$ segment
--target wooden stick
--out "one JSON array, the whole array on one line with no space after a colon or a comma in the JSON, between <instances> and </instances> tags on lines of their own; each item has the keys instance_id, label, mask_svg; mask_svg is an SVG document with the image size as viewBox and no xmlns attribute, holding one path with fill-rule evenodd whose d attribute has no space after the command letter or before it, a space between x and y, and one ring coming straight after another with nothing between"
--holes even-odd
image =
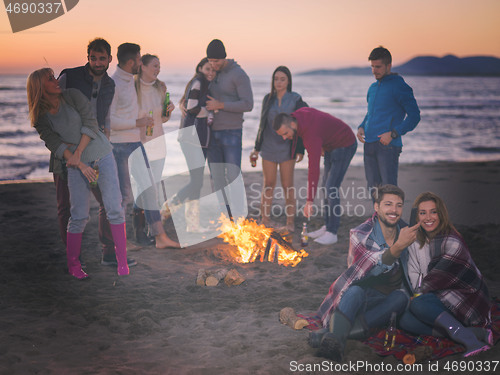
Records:
<instances>
[{"instance_id":1,"label":"wooden stick","mask_svg":"<svg viewBox=\"0 0 500 375\"><path fill-rule=\"evenodd\" d=\"M296 330L299 330L303 328L308 325L310 323L306 320L297 316L293 308L289 307L285 307L287 308L283 308L280 312L280 322L287 325Z\"/></svg>"}]
</instances>

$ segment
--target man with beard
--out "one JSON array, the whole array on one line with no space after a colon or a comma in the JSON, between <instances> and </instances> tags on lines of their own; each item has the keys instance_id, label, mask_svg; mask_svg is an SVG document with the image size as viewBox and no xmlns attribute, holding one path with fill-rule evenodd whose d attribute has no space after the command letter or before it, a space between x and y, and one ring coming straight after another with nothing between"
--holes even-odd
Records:
<instances>
[{"instance_id":1,"label":"man with beard","mask_svg":"<svg viewBox=\"0 0 500 375\"><path fill-rule=\"evenodd\" d=\"M134 83L134 74L137 74L142 63L141 59L140 46L133 43L123 43L118 48L117 54L118 62L116 71L112 77L116 85L114 97L110 109L110 140L113 146L113 153L116 160L122 198L122 205L127 213L127 206L133 202L132 188L130 178L128 161L129 157L134 150L142 146L140 135L141 128L154 125L153 117L147 116L138 119L139 111L138 98ZM151 245L155 241L149 239L145 233L145 221L144 210L134 207L134 226L136 241L142 245Z\"/></svg>"},{"instance_id":2,"label":"man with beard","mask_svg":"<svg viewBox=\"0 0 500 375\"><path fill-rule=\"evenodd\" d=\"M347 270L343 272L331 286L328 293L316 314L323 324L323 329L310 332L309 339L310 346L319 347L319 355L339 362L343 360L345 343L348 338L360 339L365 337L370 329L387 325L393 312L401 315L407 306L409 299L403 284L407 280L406 263L398 261L400 257L415 240L419 224L411 227L400 221L403 209L404 193L400 188L393 185L384 185L374 192L374 215L359 226L351 230Z\"/></svg>"},{"instance_id":3,"label":"man with beard","mask_svg":"<svg viewBox=\"0 0 500 375\"><path fill-rule=\"evenodd\" d=\"M110 44L102 38L96 38L88 43L87 54L88 61L86 65L73 68L64 69L58 79L61 89L74 88L78 89L89 99L94 117L96 118L100 129L109 137L109 108L112 101L115 89L115 82L107 75L107 70L112 59ZM66 166L52 154L50 165L53 172L58 206L58 213L61 237L66 245L66 232L70 215L70 204L67 180ZM100 190L98 186L91 189L99 205L99 238L102 244L102 260L100 264L117 266L115 249ZM132 259L128 259L128 265L132 266L138 264ZM55 132L54 136L59 137Z\"/></svg>"}]
</instances>

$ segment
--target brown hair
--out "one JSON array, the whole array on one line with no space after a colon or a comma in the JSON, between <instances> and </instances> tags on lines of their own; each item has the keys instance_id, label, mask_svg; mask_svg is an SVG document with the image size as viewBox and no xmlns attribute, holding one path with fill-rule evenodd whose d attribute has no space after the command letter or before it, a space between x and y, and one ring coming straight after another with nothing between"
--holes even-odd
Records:
<instances>
[{"instance_id":1,"label":"brown hair","mask_svg":"<svg viewBox=\"0 0 500 375\"><path fill-rule=\"evenodd\" d=\"M438 226L435 231L429 234L424 230L420 227L417 233L417 241L422 248L426 241L432 240L436 235L443 235L447 236L451 233L458 233L456 229L451 222L449 216L448 211L444 202L440 197L435 194L431 192L424 192L417 196L414 202L413 207L418 209L418 207L421 203L431 201L435 203L438 216L440 221Z\"/></svg>"},{"instance_id":2,"label":"brown hair","mask_svg":"<svg viewBox=\"0 0 500 375\"><path fill-rule=\"evenodd\" d=\"M383 199L384 195L389 194L395 195L401 198L402 202L404 202L405 196L404 191L400 188L399 187L394 185L393 185L388 184L377 187L372 189L371 187L370 189L374 202L375 203L380 204Z\"/></svg>"},{"instance_id":3,"label":"brown hair","mask_svg":"<svg viewBox=\"0 0 500 375\"><path fill-rule=\"evenodd\" d=\"M43 68L35 71L30 74L27 80L27 97L29 112L29 117L31 121L31 126L35 126L35 124L42 115L48 111L51 107L50 103L43 97L43 83L46 78L49 74L53 75L54 73L51 68Z\"/></svg>"}]
</instances>

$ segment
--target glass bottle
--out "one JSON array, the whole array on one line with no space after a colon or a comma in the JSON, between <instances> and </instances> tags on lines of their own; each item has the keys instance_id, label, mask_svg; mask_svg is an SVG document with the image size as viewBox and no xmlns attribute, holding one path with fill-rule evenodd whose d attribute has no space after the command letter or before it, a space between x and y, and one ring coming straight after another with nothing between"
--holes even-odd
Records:
<instances>
[{"instance_id":1,"label":"glass bottle","mask_svg":"<svg viewBox=\"0 0 500 375\"><path fill-rule=\"evenodd\" d=\"M152 136L153 134L153 125L148 125L146 128L146 136ZM151 109L149 112L149 115L152 119L153 115L153 111Z\"/></svg>"},{"instance_id":2,"label":"glass bottle","mask_svg":"<svg viewBox=\"0 0 500 375\"><path fill-rule=\"evenodd\" d=\"M301 235L301 246L303 247L308 246L309 238L307 228L307 224L305 221L303 224Z\"/></svg>"},{"instance_id":3,"label":"glass bottle","mask_svg":"<svg viewBox=\"0 0 500 375\"><path fill-rule=\"evenodd\" d=\"M96 174L96 178L95 181L90 182L89 184L91 188L93 188L97 187L97 182L99 175L99 168L97 164L98 163L96 163L93 168Z\"/></svg>"},{"instance_id":4,"label":"glass bottle","mask_svg":"<svg viewBox=\"0 0 500 375\"><path fill-rule=\"evenodd\" d=\"M165 97L165 98L162 109L162 116L164 117L169 115L167 108L170 103L170 100L169 93L167 90Z\"/></svg>"},{"instance_id":5,"label":"glass bottle","mask_svg":"<svg viewBox=\"0 0 500 375\"><path fill-rule=\"evenodd\" d=\"M419 296L423 293L421 291L423 275L424 274L420 273L419 274L416 287L414 291L413 298L414 296L414 298Z\"/></svg>"},{"instance_id":6,"label":"glass bottle","mask_svg":"<svg viewBox=\"0 0 500 375\"><path fill-rule=\"evenodd\" d=\"M396 321L397 314L396 312L392 312L390 322L385 334L384 345L385 351L389 351L394 348L397 334Z\"/></svg>"}]
</instances>

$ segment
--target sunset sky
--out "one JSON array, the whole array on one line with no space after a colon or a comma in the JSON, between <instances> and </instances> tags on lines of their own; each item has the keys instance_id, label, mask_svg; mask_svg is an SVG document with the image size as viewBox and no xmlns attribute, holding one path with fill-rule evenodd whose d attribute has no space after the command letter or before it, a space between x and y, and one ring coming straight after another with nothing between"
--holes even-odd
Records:
<instances>
[{"instance_id":1,"label":"sunset sky","mask_svg":"<svg viewBox=\"0 0 500 375\"><path fill-rule=\"evenodd\" d=\"M116 47L126 41L140 44L144 53L153 53L159 55L162 65L162 74L190 73L200 58L204 56L207 44L215 37L225 42L228 57L236 59L248 73L268 73L278 65L288 65L293 71L351 66L368 66L367 56L372 48L382 44L392 51L395 66L419 55L443 55L452 53L460 57L475 55L492 55L500 57L500 0L422 0L414 1L392 0L263 0L241 1L219 0L80 0L77 6L65 15L40 26L12 34L5 8L0 5L0 44L2 48L0 63L0 73L25 73L45 65L44 57L56 71L61 68L82 65L86 60L86 47L89 40L97 36L106 38L112 46L112 54L116 55Z\"/></svg>"}]
</instances>

